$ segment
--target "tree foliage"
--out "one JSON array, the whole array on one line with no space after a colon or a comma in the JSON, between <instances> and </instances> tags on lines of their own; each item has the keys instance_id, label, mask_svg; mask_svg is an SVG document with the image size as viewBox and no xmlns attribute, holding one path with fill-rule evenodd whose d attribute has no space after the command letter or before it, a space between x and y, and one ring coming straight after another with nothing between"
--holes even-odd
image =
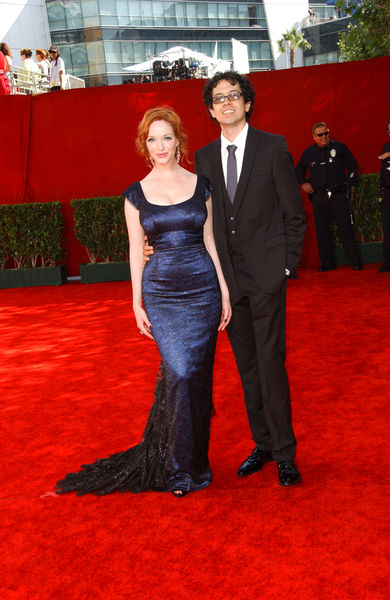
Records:
<instances>
[{"instance_id":1,"label":"tree foliage","mask_svg":"<svg viewBox=\"0 0 390 600\"><path fill-rule=\"evenodd\" d=\"M345 61L359 60L382 56L390 55L390 4L389 0L354 0L350 1L340 0L335 5L344 10L346 14L352 15L354 22L349 24L347 31L340 34L338 45L340 49L341 58Z\"/></svg>"},{"instance_id":2,"label":"tree foliage","mask_svg":"<svg viewBox=\"0 0 390 600\"><path fill-rule=\"evenodd\" d=\"M282 38L278 42L279 49L281 53L285 53L288 46L290 61L290 66L294 68L295 56L295 52L298 48L303 50L311 48L311 44L305 39L303 34L298 32L294 27L282 34Z\"/></svg>"}]
</instances>

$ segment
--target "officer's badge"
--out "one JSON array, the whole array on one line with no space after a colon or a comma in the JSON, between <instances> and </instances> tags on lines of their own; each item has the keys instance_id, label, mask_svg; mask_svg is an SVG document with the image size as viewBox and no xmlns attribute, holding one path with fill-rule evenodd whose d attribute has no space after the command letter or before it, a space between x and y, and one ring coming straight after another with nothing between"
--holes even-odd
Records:
<instances>
[{"instance_id":1,"label":"officer's badge","mask_svg":"<svg viewBox=\"0 0 390 600\"><path fill-rule=\"evenodd\" d=\"M330 151L331 158L332 157L334 158L336 155L336 151L333 147Z\"/></svg>"}]
</instances>

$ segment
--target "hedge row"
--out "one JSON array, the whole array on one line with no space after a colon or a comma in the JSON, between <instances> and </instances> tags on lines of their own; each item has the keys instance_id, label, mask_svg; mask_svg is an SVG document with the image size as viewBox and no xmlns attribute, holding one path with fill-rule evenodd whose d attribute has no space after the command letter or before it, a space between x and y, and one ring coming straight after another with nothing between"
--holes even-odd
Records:
<instances>
[{"instance_id":1,"label":"hedge row","mask_svg":"<svg viewBox=\"0 0 390 600\"><path fill-rule=\"evenodd\" d=\"M62 207L60 202L49 202L47 203L40 203L5 205L0 205L0 268L4 269L8 264L15 268L40 267L53 266L57 264L63 259L64 253L62 246L63 224Z\"/></svg>"},{"instance_id":2,"label":"hedge row","mask_svg":"<svg viewBox=\"0 0 390 600\"><path fill-rule=\"evenodd\" d=\"M45 266L52 266L59 263L63 258L64 253L62 245L63 221L60 202L8 205L0 205L0 268L2 269L11 264L17 268ZM86 248L91 263L100 262L118 262L128 260L128 239L124 213L122 195L112 197L97 197L71 200L71 205L74 212L74 229L77 240ZM369 174L361 176L351 203L354 217L354 225L358 240L362 243L382 240L381 218L378 200L378 174ZM334 228L334 240L337 245L341 243Z\"/></svg>"},{"instance_id":3,"label":"hedge row","mask_svg":"<svg viewBox=\"0 0 390 600\"><path fill-rule=\"evenodd\" d=\"M76 238L86 248L91 264L100 261L108 262L112 261L117 262L129 260L128 236L124 214L124 201L122 195L112 197L95 197L83 199L75 199L70 202L74 212L74 230Z\"/></svg>"}]
</instances>

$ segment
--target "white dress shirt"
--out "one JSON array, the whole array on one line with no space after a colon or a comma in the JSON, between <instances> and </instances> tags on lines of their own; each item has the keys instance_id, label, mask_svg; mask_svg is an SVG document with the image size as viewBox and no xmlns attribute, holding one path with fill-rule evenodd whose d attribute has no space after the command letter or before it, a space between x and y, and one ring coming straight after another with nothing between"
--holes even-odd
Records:
<instances>
[{"instance_id":1,"label":"white dress shirt","mask_svg":"<svg viewBox=\"0 0 390 600\"><path fill-rule=\"evenodd\" d=\"M227 178L227 163L228 153L227 146L231 145L233 144L237 146L235 153L237 165L237 182L238 184L242 168L244 153L246 141L248 130L248 123L246 123L244 127L234 141L230 141L221 134L221 155L225 184L226 186Z\"/></svg>"}]
</instances>

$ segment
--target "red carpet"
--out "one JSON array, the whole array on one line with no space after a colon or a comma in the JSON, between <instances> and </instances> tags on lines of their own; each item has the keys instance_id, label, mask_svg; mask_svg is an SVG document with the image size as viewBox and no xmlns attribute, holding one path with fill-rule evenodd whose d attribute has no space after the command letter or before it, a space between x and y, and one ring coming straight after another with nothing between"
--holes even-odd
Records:
<instances>
[{"instance_id":1,"label":"red carpet","mask_svg":"<svg viewBox=\"0 0 390 600\"><path fill-rule=\"evenodd\" d=\"M138 495L114 494L104 497L53 496L54 482L80 465L139 442L151 401L159 359L153 344L138 335L131 312L130 283L85 285L72 283L60 287L5 290L0 295L2 432L1 555L0 599L4 600L89 599L220 599L271 600L388 599L389 572L389 476L390 274L377 274L377 265L368 265L362 273L343 266L330 274L300 269L300 280L289 282L288 309L288 360L302 484L286 490L278 487L275 464L267 464L262 472L240 481L236 477L236 469L252 448L239 382L226 334L220 336L216 358L215 397L217 416L213 419L210 455L214 478L211 487L182 499L152 492Z\"/></svg>"}]
</instances>

